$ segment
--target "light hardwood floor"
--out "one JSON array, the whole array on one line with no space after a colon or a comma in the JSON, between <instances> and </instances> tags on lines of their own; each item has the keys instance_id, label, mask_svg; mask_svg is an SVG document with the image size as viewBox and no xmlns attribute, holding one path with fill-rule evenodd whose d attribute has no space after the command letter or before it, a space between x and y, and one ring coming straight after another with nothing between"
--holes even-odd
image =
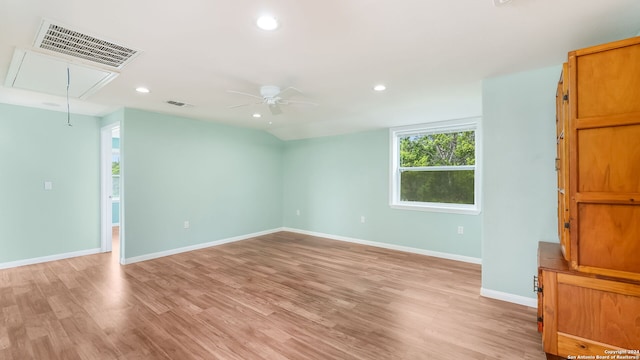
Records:
<instances>
[{"instance_id":1,"label":"light hardwood floor","mask_svg":"<svg viewBox=\"0 0 640 360\"><path fill-rule=\"evenodd\" d=\"M0 271L0 359L377 359L545 359L536 328L535 309L480 297L480 266L290 233L282 232L243 241L124 266L117 265L110 254L100 254L10 269Z\"/></svg>"}]
</instances>

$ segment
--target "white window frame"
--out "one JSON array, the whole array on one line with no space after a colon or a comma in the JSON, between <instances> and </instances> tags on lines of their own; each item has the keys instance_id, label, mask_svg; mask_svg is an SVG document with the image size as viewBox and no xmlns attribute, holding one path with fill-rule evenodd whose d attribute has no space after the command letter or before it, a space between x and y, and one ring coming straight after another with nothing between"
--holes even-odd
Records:
<instances>
[{"instance_id":1,"label":"white window frame","mask_svg":"<svg viewBox=\"0 0 640 360\"><path fill-rule=\"evenodd\" d=\"M396 209L427 211L478 215L481 211L481 182L482 176L481 155L482 146L481 117L445 121L391 128L390 133L390 207ZM429 167L422 170L449 170L453 168L460 170L474 170L474 204L464 204L400 201L400 194L400 138L410 135L431 134L456 132L459 131L475 131L475 165L450 167Z\"/></svg>"}]
</instances>

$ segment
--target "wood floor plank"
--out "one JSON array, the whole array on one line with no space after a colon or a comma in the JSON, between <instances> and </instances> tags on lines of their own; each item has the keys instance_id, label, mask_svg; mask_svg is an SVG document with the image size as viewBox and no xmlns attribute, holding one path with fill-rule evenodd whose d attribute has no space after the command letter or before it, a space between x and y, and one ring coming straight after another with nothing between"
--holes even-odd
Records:
<instances>
[{"instance_id":1,"label":"wood floor plank","mask_svg":"<svg viewBox=\"0 0 640 360\"><path fill-rule=\"evenodd\" d=\"M238 242L123 266L118 264L117 254L106 253L10 269L0 270L0 359L222 359L226 360L347 359L517 359L540 360L545 358L536 328L536 311L532 309L479 296L481 266L286 232L280 232Z\"/></svg>"},{"instance_id":2,"label":"wood floor plank","mask_svg":"<svg viewBox=\"0 0 640 360\"><path fill-rule=\"evenodd\" d=\"M9 341L11 345L8 349L14 359L29 359L33 358L33 353L31 341L28 338L25 326L15 326L7 329L7 333Z\"/></svg>"}]
</instances>

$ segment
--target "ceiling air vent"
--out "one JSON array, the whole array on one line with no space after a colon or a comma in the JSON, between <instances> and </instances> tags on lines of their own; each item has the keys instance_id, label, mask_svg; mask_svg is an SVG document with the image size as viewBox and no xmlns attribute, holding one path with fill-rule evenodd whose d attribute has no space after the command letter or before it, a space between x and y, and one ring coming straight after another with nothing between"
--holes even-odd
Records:
<instances>
[{"instance_id":1,"label":"ceiling air vent","mask_svg":"<svg viewBox=\"0 0 640 360\"><path fill-rule=\"evenodd\" d=\"M165 102L167 103L178 107L185 107L190 106L192 105L183 102L171 100L169 100Z\"/></svg>"},{"instance_id":2,"label":"ceiling air vent","mask_svg":"<svg viewBox=\"0 0 640 360\"><path fill-rule=\"evenodd\" d=\"M5 80L5 86L55 95L86 99L98 91L117 76L122 68L138 55L140 51L73 30L68 27L44 19L41 24L32 49L22 49L16 48Z\"/></svg>"},{"instance_id":3,"label":"ceiling air vent","mask_svg":"<svg viewBox=\"0 0 640 360\"><path fill-rule=\"evenodd\" d=\"M47 50L78 58L107 66L114 69L121 69L136 56L138 55L139 51L108 41L91 36L53 23L47 20L43 20L40 30L36 38L34 47Z\"/></svg>"}]
</instances>

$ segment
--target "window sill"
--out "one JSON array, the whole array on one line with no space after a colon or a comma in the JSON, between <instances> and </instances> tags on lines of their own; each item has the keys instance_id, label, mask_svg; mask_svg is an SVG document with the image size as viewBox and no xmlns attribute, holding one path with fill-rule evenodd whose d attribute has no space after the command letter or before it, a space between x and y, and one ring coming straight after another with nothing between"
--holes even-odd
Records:
<instances>
[{"instance_id":1,"label":"window sill","mask_svg":"<svg viewBox=\"0 0 640 360\"><path fill-rule=\"evenodd\" d=\"M474 215L480 214L481 210L474 206L454 206L456 205L448 206L445 204L426 204L422 205L409 203L395 203L390 205L391 209L406 210L420 211L431 212L437 212L457 214Z\"/></svg>"}]
</instances>

